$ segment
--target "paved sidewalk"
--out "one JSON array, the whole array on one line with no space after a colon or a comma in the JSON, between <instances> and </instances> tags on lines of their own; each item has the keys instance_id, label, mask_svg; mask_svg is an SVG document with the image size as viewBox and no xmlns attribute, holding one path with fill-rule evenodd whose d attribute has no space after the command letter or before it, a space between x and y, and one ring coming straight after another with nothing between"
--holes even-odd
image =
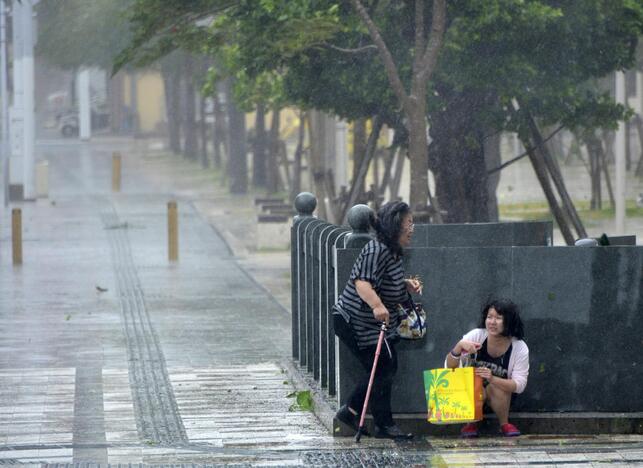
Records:
<instances>
[{"instance_id":1,"label":"paved sidewalk","mask_svg":"<svg viewBox=\"0 0 643 468\"><path fill-rule=\"evenodd\" d=\"M217 185L211 172L200 170L198 165L164 155L152 142L104 139L88 144L44 140L38 146L39 156L50 163L50 198L22 204L24 232L24 265L11 266L10 211L0 208L0 374L0 464L159 464L190 463L274 466L474 466L643 464L643 438L638 436L489 438L473 441L445 438L421 438L408 445L366 438L358 448L351 438L333 438L311 412L289 411L293 400L287 396L302 386L297 374L290 374L289 260L287 252L256 252L253 247L254 208L251 197L232 197ZM180 261L172 265L166 259L166 201L175 198L180 204ZM114 195L110 189L111 151L123 153L123 191Z\"/></svg>"}]
</instances>

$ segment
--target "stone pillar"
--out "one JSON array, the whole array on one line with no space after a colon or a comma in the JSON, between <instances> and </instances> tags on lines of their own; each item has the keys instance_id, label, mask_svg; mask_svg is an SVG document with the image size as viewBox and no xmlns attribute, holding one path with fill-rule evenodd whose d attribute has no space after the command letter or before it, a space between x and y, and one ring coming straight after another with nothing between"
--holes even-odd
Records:
<instances>
[{"instance_id":1,"label":"stone pillar","mask_svg":"<svg viewBox=\"0 0 643 468\"><path fill-rule=\"evenodd\" d=\"M302 192L297 195L294 201L294 205L297 213L293 220L293 225L291 228L291 287L292 355L294 359L301 362L306 353L306 346L301 334L306 334L305 307L305 293L306 289L305 284L304 243L300 243L299 224L307 220L312 220L314 211L317 205L317 199L311 192Z\"/></svg>"}]
</instances>

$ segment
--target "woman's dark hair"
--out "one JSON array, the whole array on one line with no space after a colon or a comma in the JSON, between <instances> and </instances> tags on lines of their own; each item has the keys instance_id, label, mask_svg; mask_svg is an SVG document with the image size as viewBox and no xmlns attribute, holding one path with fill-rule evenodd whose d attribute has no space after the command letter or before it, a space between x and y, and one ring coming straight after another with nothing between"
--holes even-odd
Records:
<instances>
[{"instance_id":1,"label":"woman's dark hair","mask_svg":"<svg viewBox=\"0 0 643 468\"><path fill-rule=\"evenodd\" d=\"M395 256L401 256L403 252L399 239L402 227L402 221L405 216L410 213L410 208L405 202L399 201L392 201L385 204L378 210L376 218L373 224L376 232L377 239L388 247Z\"/></svg>"},{"instance_id":2,"label":"woman's dark hair","mask_svg":"<svg viewBox=\"0 0 643 468\"><path fill-rule=\"evenodd\" d=\"M518 339L524 339L524 326L519 314L518 306L510 300L506 299L492 299L483 306L479 324L479 328L486 328L485 322L489 311L493 307L497 313L503 317L503 328L502 335L514 337Z\"/></svg>"}]
</instances>

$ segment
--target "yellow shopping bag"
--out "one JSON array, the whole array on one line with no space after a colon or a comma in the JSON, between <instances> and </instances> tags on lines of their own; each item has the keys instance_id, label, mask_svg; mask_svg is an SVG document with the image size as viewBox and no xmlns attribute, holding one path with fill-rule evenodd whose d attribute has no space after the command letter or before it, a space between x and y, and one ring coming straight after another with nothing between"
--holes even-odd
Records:
<instances>
[{"instance_id":1,"label":"yellow shopping bag","mask_svg":"<svg viewBox=\"0 0 643 468\"><path fill-rule=\"evenodd\" d=\"M473 367L450 369L434 369L424 371L425 394L428 407L428 422L436 424L446 424L465 423L477 421L483 419L482 408L484 399L482 379L475 375Z\"/></svg>"}]
</instances>

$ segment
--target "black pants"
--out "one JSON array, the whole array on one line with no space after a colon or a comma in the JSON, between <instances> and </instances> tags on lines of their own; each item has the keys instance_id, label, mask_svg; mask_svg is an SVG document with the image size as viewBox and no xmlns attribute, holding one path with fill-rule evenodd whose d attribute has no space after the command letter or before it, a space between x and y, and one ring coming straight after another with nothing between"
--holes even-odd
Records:
<instances>
[{"instance_id":1,"label":"black pants","mask_svg":"<svg viewBox=\"0 0 643 468\"><path fill-rule=\"evenodd\" d=\"M393 421L391 409L391 392L393 379L398 367L397 355L394 343L388 340L388 347L386 342L382 343L380 354L369 401L369 408L374 420L375 424L381 427L393 425ZM342 318L334 315L335 330L337 334L359 360L365 370L366 374L353 390L347 402L348 406L354 410L360 415L362 410L367 390L376 349L376 345L365 348L359 348L352 333L347 333L348 324Z\"/></svg>"}]
</instances>

